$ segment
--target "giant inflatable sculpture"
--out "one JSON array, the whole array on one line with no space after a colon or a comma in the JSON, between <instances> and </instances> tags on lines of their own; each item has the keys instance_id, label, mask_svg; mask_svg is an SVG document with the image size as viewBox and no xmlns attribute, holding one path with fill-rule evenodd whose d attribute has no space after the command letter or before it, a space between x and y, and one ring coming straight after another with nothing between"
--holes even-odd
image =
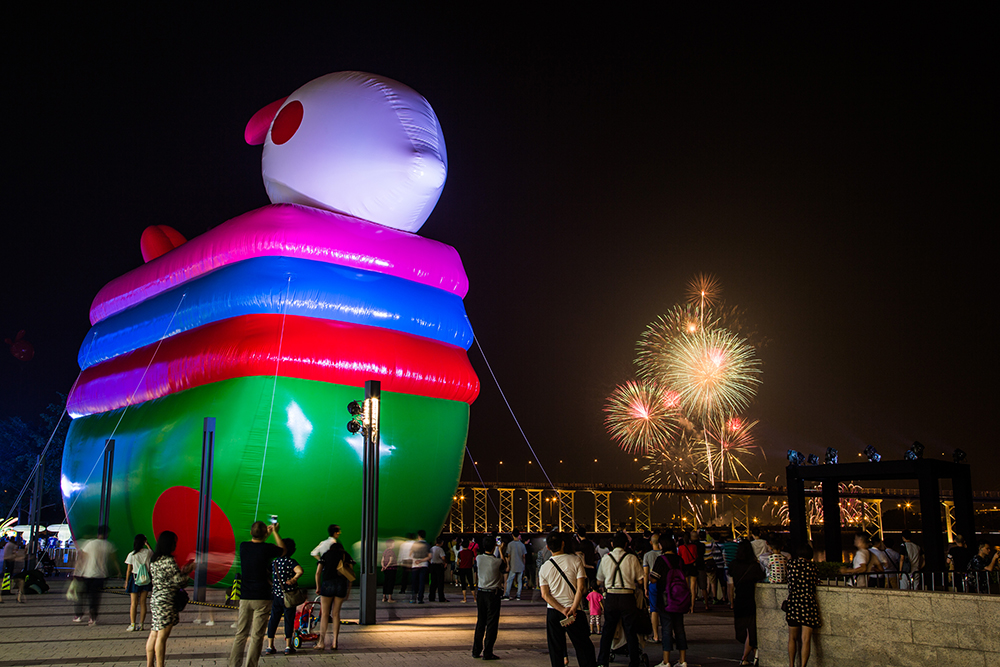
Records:
<instances>
[{"instance_id":1,"label":"giant inflatable sculpture","mask_svg":"<svg viewBox=\"0 0 1000 667\"><path fill-rule=\"evenodd\" d=\"M79 352L80 375L67 400L71 423L62 466L62 492L70 523L79 539L98 523L105 441L115 439L109 521L120 554L128 551L135 532L153 536L168 528L179 534L178 560L194 553L204 417L216 418L210 534L209 584L226 584L233 579L236 544L249 538L249 524L277 514L283 533L307 549L325 537L328 523L340 524L346 544L360 539L362 435L347 432L347 403L363 397L365 380L381 380L380 536L439 529L449 509L461 469L471 404L480 387L466 353L474 338L462 302L469 283L456 250L416 234L438 200L448 171L445 145L437 117L425 98L398 82L370 74L345 72L322 76L255 113L244 130L248 144L263 144L263 180L272 204L230 220L189 241L170 226L151 226L141 236L144 265L108 283L91 304L91 328Z\"/></svg>"}]
</instances>

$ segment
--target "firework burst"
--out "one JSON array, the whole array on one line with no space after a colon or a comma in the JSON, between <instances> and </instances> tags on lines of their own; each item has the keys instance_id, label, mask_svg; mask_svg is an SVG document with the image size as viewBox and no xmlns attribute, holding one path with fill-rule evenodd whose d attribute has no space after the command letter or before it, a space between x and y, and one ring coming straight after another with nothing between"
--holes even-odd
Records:
<instances>
[{"instance_id":1,"label":"firework burst","mask_svg":"<svg viewBox=\"0 0 1000 667\"><path fill-rule=\"evenodd\" d=\"M720 282L713 275L702 273L698 273L689 283L687 289L688 300L692 304L697 304L703 309L707 306L711 306L716 303L722 290Z\"/></svg>"},{"instance_id":2,"label":"firework burst","mask_svg":"<svg viewBox=\"0 0 1000 667\"><path fill-rule=\"evenodd\" d=\"M753 347L744 339L724 329L706 329L693 334L683 334L672 339L659 361L659 380L678 392L684 411L704 420L735 415L747 407L756 393L756 387L759 383L760 365Z\"/></svg>"},{"instance_id":3,"label":"firework burst","mask_svg":"<svg viewBox=\"0 0 1000 667\"><path fill-rule=\"evenodd\" d=\"M737 417L727 418L718 418L704 430L708 447L698 450L697 456L700 464L708 469L710 465L716 478L740 480L744 472L752 477L753 474L744 462L745 457L754 455L759 448L754 442L754 429L758 423L757 421L748 422ZM706 451L712 452L711 456L706 455Z\"/></svg>"},{"instance_id":4,"label":"firework burst","mask_svg":"<svg viewBox=\"0 0 1000 667\"><path fill-rule=\"evenodd\" d=\"M676 429L674 418L679 400L679 395L666 389L654 382L648 381L629 381L614 390L605 405L605 424L611 436L622 448L630 453L645 454L671 439Z\"/></svg>"},{"instance_id":5,"label":"firework burst","mask_svg":"<svg viewBox=\"0 0 1000 667\"><path fill-rule=\"evenodd\" d=\"M673 341L679 336L696 334L702 328L715 328L719 326L719 320L710 312L705 313L704 326L697 308L690 304L676 306L647 326L636 343L637 356L635 361L640 377L653 380L659 377L668 350Z\"/></svg>"}]
</instances>

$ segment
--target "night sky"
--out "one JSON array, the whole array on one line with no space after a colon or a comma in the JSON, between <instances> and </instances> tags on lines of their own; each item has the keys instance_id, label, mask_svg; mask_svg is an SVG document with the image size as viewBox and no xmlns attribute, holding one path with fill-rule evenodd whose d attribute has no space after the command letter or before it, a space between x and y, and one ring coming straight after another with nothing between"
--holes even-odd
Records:
<instances>
[{"instance_id":1,"label":"night sky","mask_svg":"<svg viewBox=\"0 0 1000 667\"><path fill-rule=\"evenodd\" d=\"M421 235L453 245L463 258L472 285L465 306L488 359L541 460L554 479L638 481L637 466L608 440L601 406L615 385L632 377L635 341L647 323L684 298L687 282L699 271L717 276L728 304L740 304L769 343L761 352L764 382L748 416L761 420L757 438L768 458L754 463L768 481L783 471L786 448L820 454L831 445L848 461L869 443L893 459L918 439L932 456L967 450L977 489L1000 489L994 473L997 353L994 287L997 161L996 49L991 20L951 8L880 15L837 7L827 14L723 7L701 13L603 14L546 15L499 6L446 13L413 4L367 13L337 10L315 15L245 6L230 15L59 13L22 4L8 11L5 66L7 194L1 255L5 286L0 317L0 339L26 328L37 355L27 364L0 354L0 414L32 417L73 383L91 301L103 284L141 264L139 236L147 225L167 223L189 238L268 202L260 177L261 148L244 144L243 127L254 111L320 75L341 70L368 71L400 80L429 99L444 129L449 159L449 183ZM505 479L520 481L530 455L476 348L469 353L483 386L472 411L469 446L486 480L495 479L500 458Z\"/></svg>"}]
</instances>

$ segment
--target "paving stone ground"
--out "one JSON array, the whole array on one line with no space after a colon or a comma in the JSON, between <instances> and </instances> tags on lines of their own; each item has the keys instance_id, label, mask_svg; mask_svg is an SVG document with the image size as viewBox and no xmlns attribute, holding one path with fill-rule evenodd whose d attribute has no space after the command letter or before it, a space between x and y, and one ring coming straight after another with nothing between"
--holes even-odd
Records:
<instances>
[{"instance_id":1,"label":"paving stone ground","mask_svg":"<svg viewBox=\"0 0 1000 667\"><path fill-rule=\"evenodd\" d=\"M106 590L98 626L72 623L73 605L65 597L66 581L56 580L48 594L29 596L25 604L16 604L12 595L4 595L0 610L0 667L63 666L109 667L145 665L144 645L148 633L127 633L129 596ZM316 665L433 665L439 667L477 664L470 654L476 611L474 603L462 604L460 591L448 585L449 602L414 605L403 602L379 605L376 626L344 625L340 637L340 648L336 653L302 650L292 656L263 656L260 664L265 667ZM181 614L181 620L168 641L167 664L174 666L225 665L232 641L235 610L191 606ZM544 626L545 606L536 590L532 601L504 602L496 651L501 659L495 664L522 667L549 666ZM727 610L685 616L689 644L688 663L691 667L729 667L738 664L742 649L734 639L732 614ZM344 620L358 619L357 590L345 605ZM652 666L661 662L660 646L646 647ZM209 602L222 603L223 591L209 591ZM210 613L214 614L214 626L195 623L199 616L208 621ZM620 657L614 664L623 666L628 663ZM280 629L277 647L284 647ZM109 580L108 586L121 585L121 581ZM577 664L571 651L570 665Z\"/></svg>"}]
</instances>

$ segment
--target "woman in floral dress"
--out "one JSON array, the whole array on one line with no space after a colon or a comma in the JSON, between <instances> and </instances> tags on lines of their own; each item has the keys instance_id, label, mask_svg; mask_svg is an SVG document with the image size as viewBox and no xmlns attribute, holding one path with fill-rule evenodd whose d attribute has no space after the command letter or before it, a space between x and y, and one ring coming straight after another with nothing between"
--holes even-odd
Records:
<instances>
[{"instance_id":1,"label":"woman in floral dress","mask_svg":"<svg viewBox=\"0 0 1000 667\"><path fill-rule=\"evenodd\" d=\"M816 566L813 560L813 549L807 543L799 547L796 558L788 563L787 570L788 593L786 619L789 630L788 653L791 667L794 667L796 654L800 655L800 667L806 667L810 656L810 643L813 630L820 627L819 611L816 590L818 575Z\"/></svg>"},{"instance_id":2,"label":"woman in floral dress","mask_svg":"<svg viewBox=\"0 0 1000 667\"><path fill-rule=\"evenodd\" d=\"M173 555L177 545L177 535L171 531L164 531L160 535L149 566L153 589L150 605L152 616L152 628L146 645L147 667L163 667L165 660L165 643L172 629L179 621L179 615L175 606L176 591L187 581L188 575L194 568L194 561L190 562L182 568L178 567Z\"/></svg>"}]
</instances>

